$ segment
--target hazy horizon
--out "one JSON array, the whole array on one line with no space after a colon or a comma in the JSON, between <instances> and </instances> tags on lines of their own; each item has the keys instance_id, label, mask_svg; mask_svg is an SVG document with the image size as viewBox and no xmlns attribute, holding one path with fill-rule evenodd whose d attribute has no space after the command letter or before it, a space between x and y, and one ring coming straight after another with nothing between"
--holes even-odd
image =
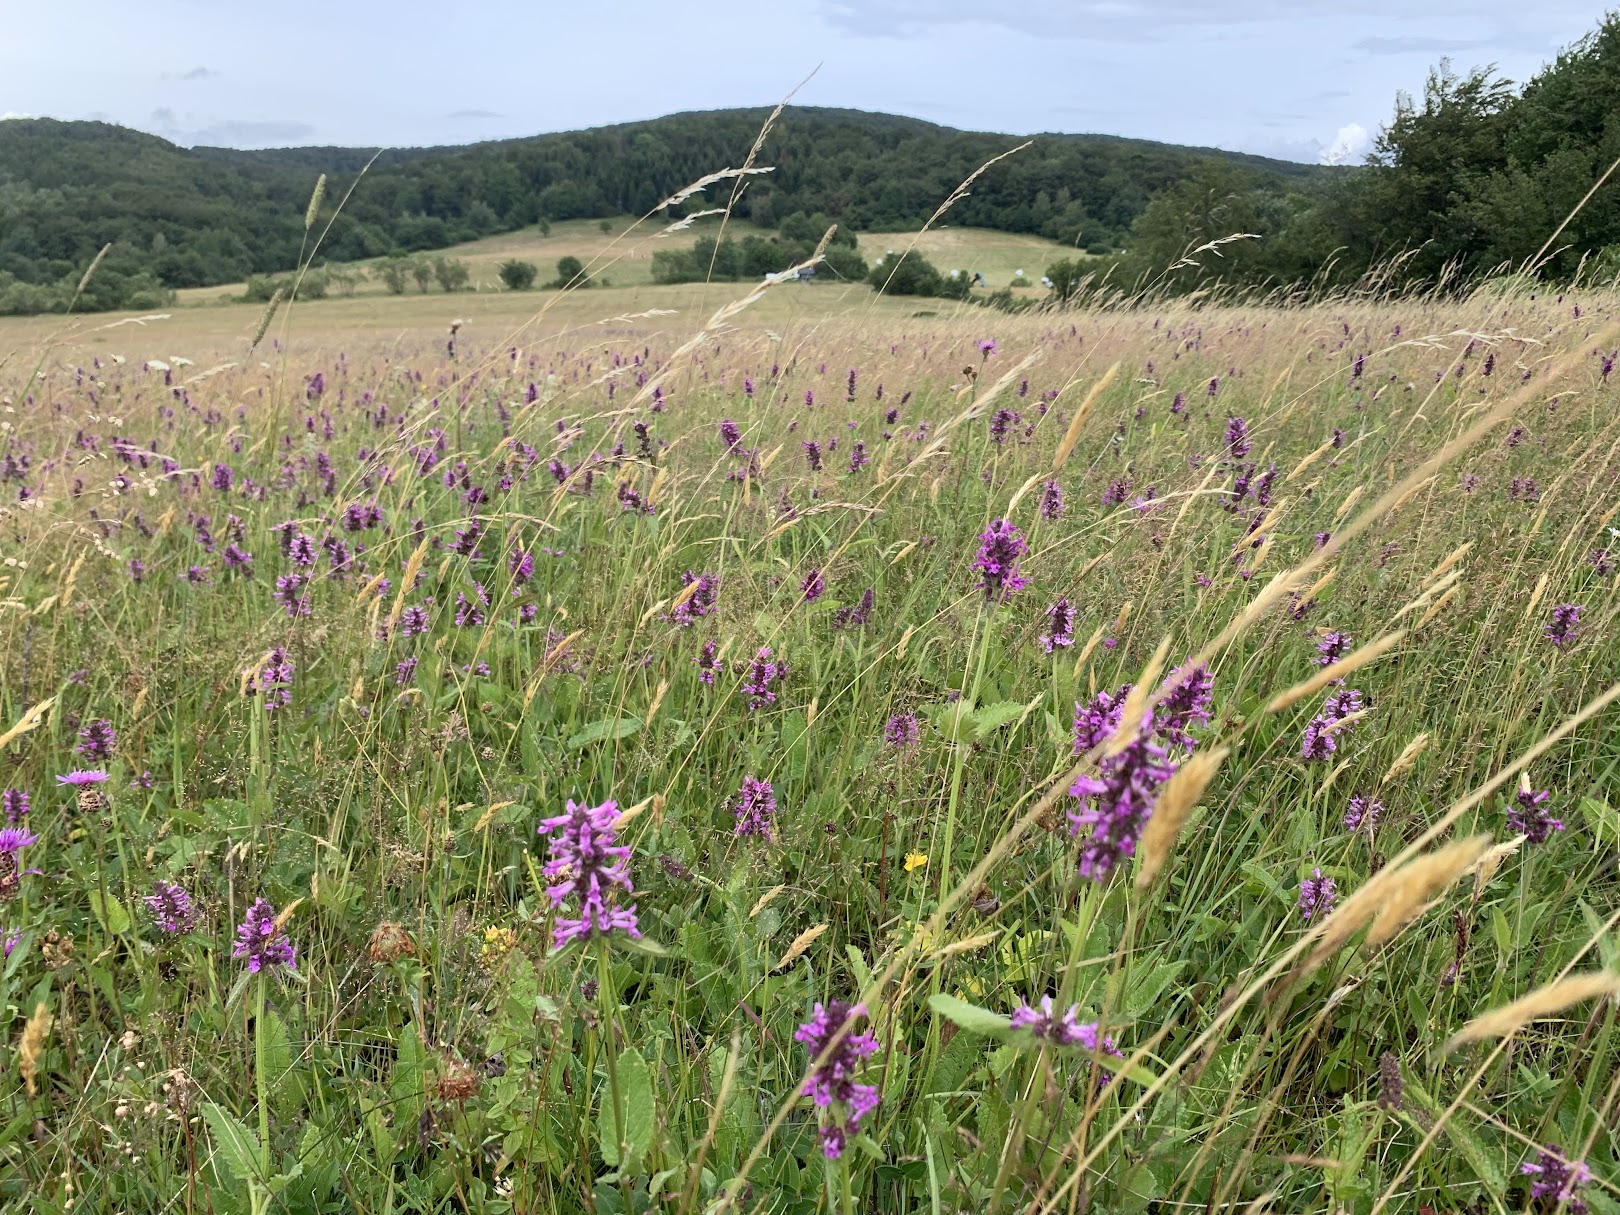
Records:
<instances>
[{"instance_id":1,"label":"hazy horizon","mask_svg":"<svg viewBox=\"0 0 1620 1215\"><path fill-rule=\"evenodd\" d=\"M73 10L39 5L14 15L0 58L9 85L5 116L110 121L190 146L453 146L623 123L687 111L772 105L820 65L795 98L796 104L899 114L970 131L1115 135L1312 162L1357 162L1392 112L1397 91L1420 92L1430 67L1447 55L1462 69L1489 63L1521 80L1594 27L1599 17L1588 5L1556 0L1533 10L1501 0L1434 0L1421 15L1392 0L1329 0L1307 8L1289 0L1026 0L990 7L946 0L789 0L765 13L739 0L718 0L697 14L642 0L612 0L593 9L550 12L504 0L480 0L449 13L420 1L328 3L286 0L276 20L195 0L156 0L138 7L88 0Z\"/></svg>"}]
</instances>

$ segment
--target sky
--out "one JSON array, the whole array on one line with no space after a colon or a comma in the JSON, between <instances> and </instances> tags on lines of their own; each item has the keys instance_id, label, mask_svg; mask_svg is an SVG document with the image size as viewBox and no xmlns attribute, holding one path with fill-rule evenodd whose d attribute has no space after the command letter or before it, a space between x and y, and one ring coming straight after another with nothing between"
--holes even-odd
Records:
<instances>
[{"instance_id":1,"label":"sky","mask_svg":"<svg viewBox=\"0 0 1620 1215\"><path fill-rule=\"evenodd\" d=\"M1428 70L1446 55L1461 69L1490 64L1521 81L1597 25L1599 5L1561 0L873 0L615 0L562 4L552 0L387 0L285 0L251 5L225 0L0 0L0 115L104 120L144 130L189 146L411 146L466 143L650 118L677 111L774 104L803 82L794 102L899 113L965 129L1023 134L1052 131L1116 134L1314 162L1359 161L1393 110L1397 91L1421 92Z\"/></svg>"}]
</instances>

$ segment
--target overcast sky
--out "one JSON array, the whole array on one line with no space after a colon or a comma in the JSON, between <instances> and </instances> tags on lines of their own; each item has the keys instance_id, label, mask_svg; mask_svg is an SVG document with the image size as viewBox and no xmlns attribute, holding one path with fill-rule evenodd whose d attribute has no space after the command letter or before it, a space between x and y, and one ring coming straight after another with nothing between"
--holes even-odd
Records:
<instances>
[{"instance_id":1,"label":"overcast sky","mask_svg":"<svg viewBox=\"0 0 1620 1215\"><path fill-rule=\"evenodd\" d=\"M1371 135L1389 118L1397 90L1420 91L1428 68L1446 54L1462 68L1489 63L1521 80L1597 24L1601 5L1557 0L737 0L472 0L431 4L423 0L50 0L0 0L0 114L102 119L150 131L179 142L251 147L315 144L368 146L462 143L647 118L676 111L774 103L819 65L797 102L895 112L974 130L1098 132L1249 151L1300 160L1359 159Z\"/></svg>"}]
</instances>

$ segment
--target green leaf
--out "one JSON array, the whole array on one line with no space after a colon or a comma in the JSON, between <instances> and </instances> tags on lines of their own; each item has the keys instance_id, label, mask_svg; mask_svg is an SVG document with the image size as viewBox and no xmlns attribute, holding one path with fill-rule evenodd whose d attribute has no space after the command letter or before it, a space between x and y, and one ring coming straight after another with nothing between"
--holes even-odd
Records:
<instances>
[{"instance_id":1,"label":"green leaf","mask_svg":"<svg viewBox=\"0 0 1620 1215\"><path fill-rule=\"evenodd\" d=\"M1600 841L1606 838L1620 840L1620 812L1606 802L1595 798L1587 797L1580 802L1579 808L1583 817L1594 834Z\"/></svg>"},{"instance_id":2,"label":"green leaf","mask_svg":"<svg viewBox=\"0 0 1620 1215\"><path fill-rule=\"evenodd\" d=\"M1026 706L1016 702L1004 701L984 706L972 714L976 741L982 741L995 731L1021 717L1026 710Z\"/></svg>"},{"instance_id":3,"label":"green leaf","mask_svg":"<svg viewBox=\"0 0 1620 1215\"><path fill-rule=\"evenodd\" d=\"M616 1063L620 1094L623 1106L623 1127L618 1126L615 1116L612 1085L607 1083L602 1084L597 1130L601 1154L608 1165L628 1172L636 1169L651 1149L656 1122L656 1110L652 1088L651 1070L638 1052L631 1050L619 1055Z\"/></svg>"},{"instance_id":4,"label":"green leaf","mask_svg":"<svg viewBox=\"0 0 1620 1215\"><path fill-rule=\"evenodd\" d=\"M949 740L955 742L966 742L972 733L973 706L965 697L959 701L929 708L925 712L932 724Z\"/></svg>"},{"instance_id":5,"label":"green leaf","mask_svg":"<svg viewBox=\"0 0 1620 1215\"><path fill-rule=\"evenodd\" d=\"M1501 1193L1506 1189L1507 1181L1499 1162L1458 1115L1445 1119L1444 1128L1453 1145L1475 1176L1484 1183L1489 1193ZM1425 1121L1431 1123L1439 1118L1441 1111L1439 1106L1409 1074L1403 1074L1403 1094L1410 1104L1425 1112L1430 1117ZM1425 1125L1412 1115L1416 1111L1408 1111L1407 1115L1415 1126Z\"/></svg>"},{"instance_id":6,"label":"green leaf","mask_svg":"<svg viewBox=\"0 0 1620 1215\"><path fill-rule=\"evenodd\" d=\"M1125 1013L1133 1019L1143 1016L1160 998L1165 990L1178 976L1187 964L1182 962L1156 964L1151 970L1140 968L1132 970L1124 1001Z\"/></svg>"},{"instance_id":7,"label":"green leaf","mask_svg":"<svg viewBox=\"0 0 1620 1215\"><path fill-rule=\"evenodd\" d=\"M131 926L131 918L118 899L110 895L106 895L99 891L92 891L89 896L92 910L97 920L107 932L118 935L128 932Z\"/></svg>"},{"instance_id":8,"label":"green leaf","mask_svg":"<svg viewBox=\"0 0 1620 1215\"><path fill-rule=\"evenodd\" d=\"M215 1103L205 1103L201 1111L213 1135L219 1152L233 1176L246 1186L256 1184L261 1176L261 1147L256 1135L228 1111Z\"/></svg>"},{"instance_id":9,"label":"green leaf","mask_svg":"<svg viewBox=\"0 0 1620 1215\"><path fill-rule=\"evenodd\" d=\"M633 716L629 717L602 719L587 725L580 731L567 739L565 745L570 749L578 749L596 742L607 740L621 740L639 732L644 724L641 719Z\"/></svg>"},{"instance_id":10,"label":"green leaf","mask_svg":"<svg viewBox=\"0 0 1620 1215\"><path fill-rule=\"evenodd\" d=\"M928 1003L934 1013L945 1018L965 1030L985 1037L1002 1037L1010 1030L1009 1018L951 996L941 993L930 996Z\"/></svg>"}]
</instances>

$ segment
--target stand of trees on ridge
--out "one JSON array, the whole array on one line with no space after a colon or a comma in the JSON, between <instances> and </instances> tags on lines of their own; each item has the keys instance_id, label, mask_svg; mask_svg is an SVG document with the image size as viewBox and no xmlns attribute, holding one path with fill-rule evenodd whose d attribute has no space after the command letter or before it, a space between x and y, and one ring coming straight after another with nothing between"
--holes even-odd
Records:
<instances>
[{"instance_id":1,"label":"stand of trees on ridge","mask_svg":"<svg viewBox=\"0 0 1620 1215\"><path fill-rule=\"evenodd\" d=\"M1121 283L1153 280L1175 290L1217 278L1234 284L1353 282L1375 267L1394 265L1394 282L1461 283L1528 260L1620 154L1620 17L1613 15L1521 86L1484 69L1459 72L1443 62L1418 98L1401 97L1366 166L1332 169L1111 137L1047 135L987 171L947 217L952 224L1043 235L1090 255L1084 265ZM0 313L61 310L101 246L113 245L76 307L90 309L159 307L175 290L285 272L296 266L304 240L303 214L316 174L333 174L336 199L372 155L358 149L184 150L158 138L106 124L40 120L0 121ZM732 110L457 148L396 150L381 154L332 223L319 255L327 264L427 251L552 220L640 213L719 165L738 163L766 117L766 110ZM961 132L912 119L842 110L788 110L773 128L759 160L774 171L749 180L734 213L775 234L725 241L702 235L692 248L655 255L655 278L758 277L807 255L828 222L840 225L823 276L856 279L870 272L854 249L854 232L915 229L967 175L1011 144L1006 136ZM1619 173L1587 202L1535 269L1555 279L1620 273ZM1248 234L1168 274L1190 247ZM691 211L714 205L700 195L686 204Z\"/></svg>"}]
</instances>

